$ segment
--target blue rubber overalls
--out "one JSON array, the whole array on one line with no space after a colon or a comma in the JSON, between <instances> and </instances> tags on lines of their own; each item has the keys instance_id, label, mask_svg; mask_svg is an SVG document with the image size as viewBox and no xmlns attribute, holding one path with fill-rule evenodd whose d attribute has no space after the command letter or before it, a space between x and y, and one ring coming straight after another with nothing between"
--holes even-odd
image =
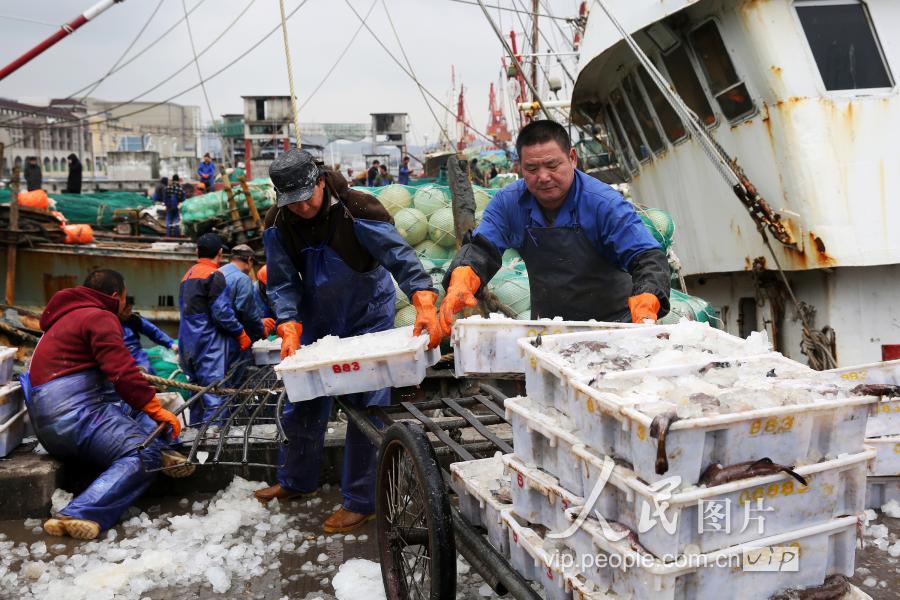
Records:
<instances>
[{"instance_id":1,"label":"blue rubber overalls","mask_svg":"<svg viewBox=\"0 0 900 600\"><path fill-rule=\"evenodd\" d=\"M153 480L154 474L146 471L161 468L161 452L169 444L160 437L142 451L138 447L157 426L147 415L121 401L106 376L96 369L90 369L55 379L32 389L27 374L20 376L29 414L39 440L46 450L54 456L66 460L86 461L96 467L106 469L87 488L60 511L61 515L97 522L103 530L113 527L127 508L144 492Z\"/></svg>"},{"instance_id":2,"label":"blue rubber overalls","mask_svg":"<svg viewBox=\"0 0 900 600\"><path fill-rule=\"evenodd\" d=\"M302 249L302 291L300 304L303 328L301 343L306 346L327 335L346 337L393 329L395 294L393 284L387 270L382 265L366 273L359 273L349 267L329 245L330 238L320 245ZM277 479L282 488L307 493L318 489L325 433L332 408L332 399L328 396L309 401L286 404L283 424L289 443L282 447L280 459L284 466L278 470ZM357 513L370 514L375 511L375 483L376 449L351 421L347 426L341 484L344 508ZM390 388L376 391L349 395L344 398L349 402L360 407L389 405ZM267 231L267 235L274 235L275 231Z\"/></svg>"}]
</instances>

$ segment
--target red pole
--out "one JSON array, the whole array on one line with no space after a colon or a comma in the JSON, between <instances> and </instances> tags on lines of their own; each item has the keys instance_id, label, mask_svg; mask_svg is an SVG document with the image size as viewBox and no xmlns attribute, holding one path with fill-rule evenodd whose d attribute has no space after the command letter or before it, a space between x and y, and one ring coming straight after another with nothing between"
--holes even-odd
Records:
<instances>
[{"instance_id":1,"label":"red pole","mask_svg":"<svg viewBox=\"0 0 900 600\"><path fill-rule=\"evenodd\" d=\"M252 179L251 162L251 140L244 138L244 159L246 178L248 181Z\"/></svg>"},{"instance_id":2,"label":"red pole","mask_svg":"<svg viewBox=\"0 0 900 600\"><path fill-rule=\"evenodd\" d=\"M89 21L97 16L115 4L124 0L101 0L83 13L60 27L60 29L33 48L22 55L4 67L0 72L0 80L2 80L26 64L65 37L69 35Z\"/></svg>"},{"instance_id":3,"label":"red pole","mask_svg":"<svg viewBox=\"0 0 900 600\"><path fill-rule=\"evenodd\" d=\"M284 152L289 152L291 148L290 147L290 139L288 138L284 138L283 141L283 148Z\"/></svg>"}]
</instances>

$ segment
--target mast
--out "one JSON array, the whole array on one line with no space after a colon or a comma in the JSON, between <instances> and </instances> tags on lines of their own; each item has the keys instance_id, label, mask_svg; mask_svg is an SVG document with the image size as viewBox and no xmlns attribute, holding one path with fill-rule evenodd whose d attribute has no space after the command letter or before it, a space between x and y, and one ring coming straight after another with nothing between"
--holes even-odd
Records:
<instances>
[{"instance_id":1,"label":"mast","mask_svg":"<svg viewBox=\"0 0 900 600\"><path fill-rule=\"evenodd\" d=\"M538 102L537 92L538 86L538 50L539 42L538 37L539 33L538 20L538 16L539 0L532 0L532 20L531 43L532 60L531 71L531 79L533 96L532 99L533 102Z\"/></svg>"}]
</instances>

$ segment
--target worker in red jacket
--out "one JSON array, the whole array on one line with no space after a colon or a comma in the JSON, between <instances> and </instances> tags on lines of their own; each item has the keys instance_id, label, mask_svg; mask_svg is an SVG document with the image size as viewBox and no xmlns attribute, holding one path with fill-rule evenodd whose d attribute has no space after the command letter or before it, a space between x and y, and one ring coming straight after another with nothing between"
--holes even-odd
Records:
<instances>
[{"instance_id":1,"label":"worker in red jacket","mask_svg":"<svg viewBox=\"0 0 900 600\"><path fill-rule=\"evenodd\" d=\"M194 472L185 457L169 447L169 443L160 439L142 450L139 446L159 423L168 424L173 441L180 434L180 424L176 416L162 408L155 391L146 381L124 343L119 314L124 310L127 293L123 277L115 271L101 268L89 274L83 285L56 292L41 315L40 326L44 333L33 354L29 372L22 378L28 410L41 444L53 456L106 469L91 485L43 525L49 535L93 539L102 531L114 526L122 514L150 485L156 468L173 477L184 477Z\"/></svg>"}]
</instances>

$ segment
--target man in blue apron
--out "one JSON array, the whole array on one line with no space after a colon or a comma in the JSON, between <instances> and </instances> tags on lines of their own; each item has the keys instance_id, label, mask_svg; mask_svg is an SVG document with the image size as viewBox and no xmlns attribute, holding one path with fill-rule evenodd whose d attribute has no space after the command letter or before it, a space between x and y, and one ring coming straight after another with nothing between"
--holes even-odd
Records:
<instances>
[{"instance_id":1,"label":"man in blue apron","mask_svg":"<svg viewBox=\"0 0 900 600\"><path fill-rule=\"evenodd\" d=\"M277 205L267 213L264 238L267 260L267 295L275 313L282 342L282 359L292 354L303 344L309 344L327 335L347 337L392 329L394 324L395 294L390 274L413 302L417 312L414 335L428 330L431 348L440 343L434 286L410 247L395 229L388 211L372 196L351 189L339 173L318 168L309 152L294 149L277 157L270 167L270 175L277 193ZM277 473L278 484L256 491L256 497L264 502L275 498L284 499L315 492L318 487L324 436L333 403L329 397L285 406L283 425L290 444L281 449L283 466ZM324 530L329 533L349 532L372 518L375 508L375 485L376 449L358 428L349 422L347 428L341 485L343 506L325 521ZM388 405L390 389L347 396L348 401L360 407Z\"/></svg>"},{"instance_id":2,"label":"man in blue apron","mask_svg":"<svg viewBox=\"0 0 900 600\"><path fill-rule=\"evenodd\" d=\"M149 357L142 345L141 336L144 335L157 345L168 348L177 353L177 343L154 324L137 313L133 312L134 297L128 296L123 313L120 316L123 328L124 343L139 367L151 375L156 374L151 365Z\"/></svg>"},{"instance_id":3,"label":"man in blue apron","mask_svg":"<svg viewBox=\"0 0 900 600\"><path fill-rule=\"evenodd\" d=\"M452 262L444 283L447 295L441 306L440 320L444 335L449 335L455 313L477 304L475 296L499 270L503 251L512 248L520 253L527 267L531 294L531 318L561 317L567 320L629 321L636 323L653 322L669 312L670 269L664 252L644 226L633 207L614 189L576 169L576 153L564 128L556 122L541 119L521 129L516 143L523 179L505 187L495 195L485 210L482 221Z\"/></svg>"}]
</instances>

